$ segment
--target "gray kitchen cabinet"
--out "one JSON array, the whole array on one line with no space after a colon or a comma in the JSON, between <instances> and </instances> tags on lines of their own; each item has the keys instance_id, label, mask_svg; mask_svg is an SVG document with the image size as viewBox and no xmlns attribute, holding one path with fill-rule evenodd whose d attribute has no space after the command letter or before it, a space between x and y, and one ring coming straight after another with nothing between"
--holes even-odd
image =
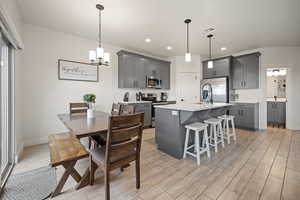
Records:
<instances>
[{"instance_id":1,"label":"gray kitchen cabinet","mask_svg":"<svg viewBox=\"0 0 300 200\"><path fill-rule=\"evenodd\" d=\"M233 58L232 73L231 71L232 77L232 85L233 89L254 89L259 88L259 56L261 55L259 52L255 53L238 56Z\"/></svg>"},{"instance_id":2,"label":"gray kitchen cabinet","mask_svg":"<svg viewBox=\"0 0 300 200\"><path fill-rule=\"evenodd\" d=\"M244 78L243 74L244 74L243 66L239 59L233 59L232 76L232 88L235 89L239 89L243 88Z\"/></svg>"},{"instance_id":3,"label":"gray kitchen cabinet","mask_svg":"<svg viewBox=\"0 0 300 200\"><path fill-rule=\"evenodd\" d=\"M232 107L229 111L230 115L236 116L235 117L235 124L237 128L253 129L256 130L259 128L259 104L257 103L239 103L232 106Z\"/></svg>"},{"instance_id":4,"label":"gray kitchen cabinet","mask_svg":"<svg viewBox=\"0 0 300 200\"><path fill-rule=\"evenodd\" d=\"M135 75L137 80L137 84L136 84L135 88L142 89L146 88L146 80L147 72L145 71L145 67L146 69L148 63L147 60L141 57L136 56L135 58L137 59L136 68L137 71ZM126 80L126 77L125 78Z\"/></svg>"},{"instance_id":5,"label":"gray kitchen cabinet","mask_svg":"<svg viewBox=\"0 0 300 200\"><path fill-rule=\"evenodd\" d=\"M286 122L286 102L282 102L271 101L267 102L267 120L268 124L277 125L281 125L285 126Z\"/></svg>"},{"instance_id":6,"label":"gray kitchen cabinet","mask_svg":"<svg viewBox=\"0 0 300 200\"><path fill-rule=\"evenodd\" d=\"M138 103L134 104L135 106L135 111L136 113L140 112L144 112L144 126L146 127L150 127L152 124L152 107L151 103Z\"/></svg>"},{"instance_id":7,"label":"gray kitchen cabinet","mask_svg":"<svg viewBox=\"0 0 300 200\"><path fill-rule=\"evenodd\" d=\"M152 76L157 79L161 80L162 86L161 84L162 89L170 89L170 62L161 60L130 52L122 50L117 53L118 57L118 88L136 88L141 89L146 88L146 77Z\"/></svg>"},{"instance_id":8,"label":"gray kitchen cabinet","mask_svg":"<svg viewBox=\"0 0 300 200\"><path fill-rule=\"evenodd\" d=\"M144 126L146 127L150 127L152 124L152 103L144 103L140 102L142 103L136 102L132 103L128 102L129 103L126 103L126 105L133 105L134 107L135 113L138 113L143 112L144 114ZM121 102L121 104L125 104L125 103Z\"/></svg>"},{"instance_id":9,"label":"gray kitchen cabinet","mask_svg":"<svg viewBox=\"0 0 300 200\"><path fill-rule=\"evenodd\" d=\"M161 85L162 89L170 89L170 72L171 74L170 70L169 63L165 63L165 62L161 64L161 67L159 71L160 75Z\"/></svg>"},{"instance_id":10,"label":"gray kitchen cabinet","mask_svg":"<svg viewBox=\"0 0 300 200\"><path fill-rule=\"evenodd\" d=\"M213 61L213 68L208 68L208 61L204 61L202 64L203 69L203 77L204 79L211 78L222 77L226 76L230 76L230 72L231 64L232 57L230 56L228 57L221 58L215 59Z\"/></svg>"},{"instance_id":11,"label":"gray kitchen cabinet","mask_svg":"<svg viewBox=\"0 0 300 200\"><path fill-rule=\"evenodd\" d=\"M135 88L137 84L137 77L136 62L134 58L134 56L125 54L121 54L123 55L119 55L118 60L118 65L123 67L119 67L118 72L118 84L119 88Z\"/></svg>"}]
</instances>

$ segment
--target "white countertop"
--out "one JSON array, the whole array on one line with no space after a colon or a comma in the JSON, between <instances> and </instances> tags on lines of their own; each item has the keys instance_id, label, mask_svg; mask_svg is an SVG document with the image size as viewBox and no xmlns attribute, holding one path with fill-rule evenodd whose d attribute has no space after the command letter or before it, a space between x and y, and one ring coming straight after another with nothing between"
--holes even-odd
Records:
<instances>
[{"instance_id":1,"label":"white countertop","mask_svg":"<svg viewBox=\"0 0 300 200\"><path fill-rule=\"evenodd\" d=\"M267 101L270 102L287 102L287 99L285 98L277 98L277 100L276 100L273 98L267 98Z\"/></svg>"},{"instance_id":2,"label":"white countertop","mask_svg":"<svg viewBox=\"0 0 300 200\"><path fill-rule=\"evenodd\" d=\"M146 103L152 103L152 101L130 101L126 102L122 101L119 101L119 103L126 104L133 104Z\"/></svg>"},{"instance_id":3,"label":"white countertop","mask_svg":"<svg viewBox=\"0 0 300 200\"><path fill-rule=\"evenodd\" d=\"M233 100L235 101L231 101L229 102L233 104L236 103L251 103L256 104L254 103L259 103L259 101L255 100Z\"/></svg>"},{"instance_id":4,"label":"white countertop","mask_svg":"<svg viewBox=\"0 0 300 200\"><path fill-rule=\"evenodd\" d=\"M174 110L190 111L192 112L206 110L223 107L230 106L233 104L223 103L215 103L211 104L195 103L175 103L177 104L162 105L154 106L157 108L169 109Z\"/></svg>"}]
</instances>

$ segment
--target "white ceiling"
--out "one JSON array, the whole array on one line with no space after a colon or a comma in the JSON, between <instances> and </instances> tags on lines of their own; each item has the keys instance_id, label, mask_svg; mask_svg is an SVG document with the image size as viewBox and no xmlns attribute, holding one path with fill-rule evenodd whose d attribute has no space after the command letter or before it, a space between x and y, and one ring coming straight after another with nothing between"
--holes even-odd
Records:
<instances>
[{"instance_id":1,"label":"white ceiling","mask_svg":"<svg viewBox=\"0 0 300 200\"><path fill-rule=\"evenodd\" d=\"M185 40L186 28L184 22L185 18L192 18L191 31L191 50L192 54L199 54L206 58L208 54L208 41L205 35L204 30L210 26L216 29L213 44L213 56L219 56L223 54L229 54L244 50L270 46L293 46L300 45L300 0L103 0L101 1L95 0L17 0L23 16L24 22L41 26L91 39L97 39L97 35L98 13L95 7L96 3L100 3L104 5L105 9L102 16L103 38L103 42L155 55L167 57L174 55L183 55L185 50ZM227 51L221 53L220 46L227 46ZM147 37L152 39L152 43L144 43ZM165 50L168 45L174 48L170 51Z\"/></svg>"}]
</instances>

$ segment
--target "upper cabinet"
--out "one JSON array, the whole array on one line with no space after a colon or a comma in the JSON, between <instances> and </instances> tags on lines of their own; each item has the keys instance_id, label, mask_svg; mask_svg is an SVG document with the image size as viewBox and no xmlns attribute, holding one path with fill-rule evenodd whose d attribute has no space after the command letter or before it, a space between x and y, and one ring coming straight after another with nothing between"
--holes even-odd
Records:
<instances>
[{"instance_id":1,"label":"upper cabinet","mask_svg":"<svg viewBox=\"0 0 300 200\"><path fill-rule=\"evenodd\" d=\"M122 50L117 53L118 57L118 88L134 88L141 89L146 88L146 78L151 76L161 80L161 89L170 89L170 62L149 57L130 52Z\"/></svg>"},{"instance_id":2,"label":"upper cabinet","mask_svg":"<svg viewBox=\"0 0 300 200\"><path fill-rule=\"evenodd\" d=\"M254 89L259 88L259 56L262 55L259 52L235 57L233 57L232 70L232 85L233 89Z\"/></svg>"},{"instance_id":3,"label":"upper cabinet","mask_svg":"<svg viewBox=\"0 0 300 200\"><path fill-rule=\"evenodd\" d=\"M232 58L231 56L222 58L214 59L213 62L213 68L208 68L208 61L206 61L202 62L203 70L203 79L221 77L226 76L230 76L230 70Z\"/></svg>"}]
</instances>

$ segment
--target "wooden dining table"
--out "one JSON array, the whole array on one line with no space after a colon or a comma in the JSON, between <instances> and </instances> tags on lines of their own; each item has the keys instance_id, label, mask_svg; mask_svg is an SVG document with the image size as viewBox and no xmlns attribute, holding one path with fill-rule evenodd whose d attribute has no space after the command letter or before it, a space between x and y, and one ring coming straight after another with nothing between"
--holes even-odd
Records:
<instances>
[{"instance_id":1,"label":"wooden dining table","mask_svg":"<svg viewBox=\"0 0 300 200\"><path fill-rule=\"evenodd\" d=\"M58 117L69 131L72 134L78 139L85 138L90 136L102 134L106 134L108 129L109 119L110 114L100 111L96 111L94 114L94 118L87 118L87 114L86 113L82 113L68 114L70 113L62 114L58 114ZM89 184L89 180L90 174L89 167L85 172L81 179L78 183L75 188L79 189Z\"/></svg>"}]
</instances>

